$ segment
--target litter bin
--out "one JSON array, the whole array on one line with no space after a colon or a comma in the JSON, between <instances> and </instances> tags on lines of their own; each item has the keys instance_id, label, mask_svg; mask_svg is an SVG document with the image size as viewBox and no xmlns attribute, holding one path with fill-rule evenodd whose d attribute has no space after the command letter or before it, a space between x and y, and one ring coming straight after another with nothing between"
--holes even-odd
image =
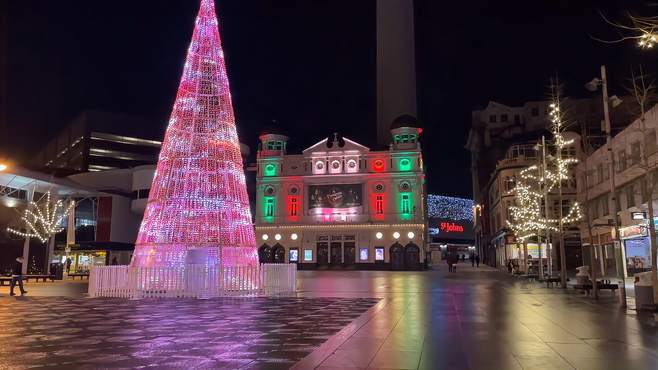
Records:
<instances>
[{"instance_id":1,"label":"litter bin","mask_svg":"<svg viewBox=\"0 0 658 370\"><path fill-rule=\"evenodd\" d=\"M653 306L654 304L652 284L651 271L634 274L635 280L634 287L635 291L636 307L641 310L644 306Z\"/></svg>"},{"instance_id":2,"label":"litter bin","mask_svg":"<svg viewBox=\"0 0 658 370\"><path fill-rule=\"evenodd\" d=\"M53 276L54 274L54 279L57 280L63 280L63 278L64 264L60 263L52 263L50 267L50 271Z\"/></svg>"}]
</instances>

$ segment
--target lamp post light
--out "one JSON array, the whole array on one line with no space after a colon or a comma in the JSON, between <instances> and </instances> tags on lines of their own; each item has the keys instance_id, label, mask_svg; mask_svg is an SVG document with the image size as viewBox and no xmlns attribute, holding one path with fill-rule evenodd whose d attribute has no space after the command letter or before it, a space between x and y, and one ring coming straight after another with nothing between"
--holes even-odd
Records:
<instances>
[{"instance_id":1,"label":"lamp post light","mask_svg":"<svg viewBox=\"0 0 658 370\"><path fill-rule=\"evenodd\" d=\"M606 134L606 144L609 157L610 185L610 190L612 198L613 220L612 226L613 246L615 250L620 249L622 265L621 272L622 286L620 289L623 307L626 307L626 289L625 285L627 273L625 263L625 251L621 244L619 232L616 185L615 184L615 165L614 154L612 146L611 126L609 108L609 104L612 104L614 108L623 102L616 96L608 97L606 70L605 64L600 67L601 73L601 78L594 78L584 86L588 91L595 92L600 86L602 93L604 116L604 130ZM600 244L598 247L599 253L599 257L603 258ZM593 240L589 240L593 244ZM597 285L594 285L595 290ZM594 265L592 269L594 272Z\"/></svg>"},{"instance_id":2,"label":"lamp post light","mask_svg":"<svg viewBox=\"0 0 658 370\"><path fill-rule=\"evenodd\" d=\"M0 163L0 172L4 171L9 167L6 164L2 163Z\"/></svg>"}]
</instances>

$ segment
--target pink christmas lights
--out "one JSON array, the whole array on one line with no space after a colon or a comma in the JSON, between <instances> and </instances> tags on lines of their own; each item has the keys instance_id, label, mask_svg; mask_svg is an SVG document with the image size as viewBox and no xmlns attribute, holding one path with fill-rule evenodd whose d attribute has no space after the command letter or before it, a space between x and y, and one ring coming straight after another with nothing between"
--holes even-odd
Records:
<instances>
[{"instance_id":1,"label":"pink christmas lights","mask_svg":"<svg viewBox=\"0 0 658 370\"><path fill-rule=\"evenodd\" d=\"M137 239L132 265L146 267L179 266L189 262L192 255L203 255L206 263L212 265L237 266L256 265L258 260L240 149L216 15L213 0L202 0L173 110L166 132L144 216ZM196 249L195 253L187 252Z\"/></svg>"}]
</instances>

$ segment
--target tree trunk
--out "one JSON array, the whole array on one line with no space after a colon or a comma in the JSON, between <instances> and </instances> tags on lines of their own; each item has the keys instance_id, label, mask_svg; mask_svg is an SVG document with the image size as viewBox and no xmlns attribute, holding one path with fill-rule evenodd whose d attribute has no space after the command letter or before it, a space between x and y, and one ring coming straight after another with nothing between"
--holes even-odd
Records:
<instances>
[{"instance_id":1,"label":"tree trunk","mask_svg":"<svg viewBox=\"0 0 658 370\"><path fill-rule=\"evenodd\" d=\"M656 240L656 233L655 228L653 203L652 198L653 198L650 194L648 204L649 230L649 234L651 250L651 261L652 281L654 304L658 304L658 288L657 259L658 248ZM650 182L650 174L647 170L647 181ZM653 189L651 182L646 186L650 189Z\"/></svg>"},{"instance_id":2,"label":"tree trunk","mask_svg":"<svg viewBox=\"0 0 658 370\"><path fill-rule=\"evenodd\" d=\"M528 257L527 240L524 240L523 245L524 249L523 250L524 256L523 260L524 266L523 270L526 274L527 276L528 272Z\"/></svg>"}]
</instances>

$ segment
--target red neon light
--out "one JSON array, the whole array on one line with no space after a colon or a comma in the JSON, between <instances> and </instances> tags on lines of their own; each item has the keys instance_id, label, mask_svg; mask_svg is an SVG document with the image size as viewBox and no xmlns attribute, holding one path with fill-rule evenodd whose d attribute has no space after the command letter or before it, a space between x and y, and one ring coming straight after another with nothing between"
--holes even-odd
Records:
<instances>
[{"instance_id":1,"label":"red neon light","mask_svg":"<svg viewBox=\"0 0 658 370\"><path fill-rule=\"evenodd\" d=\"M295 222L299 220L299 216L301 207L301 200L300 202L301 197L298 195L292 195L288 196L287 206L288 210L288 220L291 221Z\"/></svg>"},{"instance_id":2,"label":"red neon light","mask_svg":"<svg viewBox=\"0 0 658 370\"><path fill-rule=\"evenodd\" d=\"M385 216L386 202L386 195L378 193L379 194L371 194L370 196L371 204L370 202L371 208L370 213L372 219L380 221L384 220Z\"/></svg>"},{"instance_id":3,"label":"red neon light","mask_svg":"<svg viewBox=\"0 0 658 370\"><path fill-rule=\"evenodd\" d=\"M440 225L440 230L446 232L454 232L463 233L464 229L462 225L457 224L448 222L442 222Z\"/></svg>"},{"instance_id":4,"label":"red neon light","mask_svg":"<svg viewBox=\"0 0 658 370\"><path fill-rule=\"evenodd\" d=\"M385 161L381 159L377 159L373 161L372 168L375 172L383 172L385 169Z\"/></svg>"}]
</instances>

